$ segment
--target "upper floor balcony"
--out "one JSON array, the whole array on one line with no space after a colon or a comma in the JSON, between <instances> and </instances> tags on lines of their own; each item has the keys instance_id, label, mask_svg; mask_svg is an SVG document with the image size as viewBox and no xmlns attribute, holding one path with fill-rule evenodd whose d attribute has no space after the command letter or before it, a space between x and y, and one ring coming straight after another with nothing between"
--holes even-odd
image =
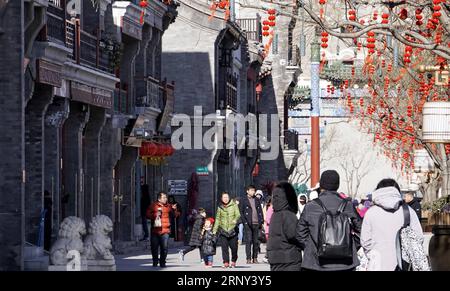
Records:
<instances>
[{"instance_id":1,"label":"upper floor balcony","mask_svg":"<svg viewBox=\"0 0 450 291\"><path fill-rule=\"evenodd\" d=\"M120 49L120 45L112 39L108 39L102 38L100 29L96 28L92 31L86 31L80 28L80 19L67 19L67 14L64 8L66 0L50 0L47 12L47 22L40 36L40 41L50 41L60 43L64 45L71 50L69 57L76 63L100 70L112 74L117 63Z\"/></svg>"},{"instance_id":2,"label":"upper floor balcony","mask_svg":"<svg viewBox=\"0 0 450 291\"><path fill-rule=\"evenodd\" d=\"M257 13L256 18L246 18L238 19L236 20L240 28L244 31L244 35L245 35L248 41L253 41L257 42L262 43L262 31L261 18L259 14L258 15Z\"/></svg>"}]
</instances>

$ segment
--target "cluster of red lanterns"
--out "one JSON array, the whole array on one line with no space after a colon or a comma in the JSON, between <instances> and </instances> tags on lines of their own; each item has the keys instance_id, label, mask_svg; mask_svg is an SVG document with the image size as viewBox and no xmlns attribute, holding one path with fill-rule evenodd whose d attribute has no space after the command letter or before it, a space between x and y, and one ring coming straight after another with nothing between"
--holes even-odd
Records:
<instances>
[{"instance_id":1,"label":"cluster of red lanterns","mask_svg":"<svg viewBox=\"0 0 450 291\"><path fill-rule=\"evenodd\" d=\"M404 63L407 64L411 63L411 58L413 50L414 49L410 46L405 46L404 58L403 59Z\"/></svg>"},{"instance_id":2,"label":"cluster of red lanterns","mask_svg":"<svg viewBox=\"0 0 450 291\"><path fill-rule=\"evenodd\" d=\"M389 22L389 14L387 13L383 13L382 15L382 19L381 23L384 24L388 24Z\"/></svg>"},{"instance_id":3,"label":"cluster of red lanterns","mask_svg":"<svg viewBox=\"0 0 450 291\"><path fill-rule=\"evenodd\" d=\"M145 9L146 8L148 7L148 0L143 0L139 2L139 6L143 9L142 10L140 14L140 24L143 24L144 23Z\"/></svg>"},{"instance_id":4,"label":"cluster of red lanterns","mask_svg":"<svg viewBox=\"0 0 450 291\"><path fill-rule=\"evenodd\" d=\"M421 26L423 24L423 20L422 9L416 9L415 13L416 23L417 26Z\"/></svg>"},{"instance_id":5,"label":"cluster of red lanterns","mask_svg":"<svg viewBox=\"0 0 450 291\"><path fill-rule=\"evenodd\" d=\"M354 10L349 10L348 13L349 14L348 19L351 21L356 21L356 11Z\"/></svg>"},{"instance_id":6,"label":"cluster of red lanterns","mask_svg":"<svg viewBox=\"0 0 450 291\"><path fill-rule=\"evenodd\" d=\"M445 144L445 151L448 156L450 153L450 144Z\"/></svg>"},{"instance_id":7,"label":"cluster of red lanterns","mask_svg":"<svg viewBox=\"0 0 450 291\"><path fill-rule=\"evenodd\" d=\"M440 11L442 7L439 5L441 2L441 0L433 0L433 5L434 3L433 9L434 13L433 11L432 17L435 19L439 19L441 17L441 13ZM436 21L435 24L437 24Z\"/></svg>"},{"instance_id":8,"label":"cluster of red lanterns","mask_svg":"<svg viewBox=\"0 0 450 291\"><path fill-rule=\"evenodd\" d=\"M376 21L377 21L378 17L378 12L376 11L374 11L373 16L373 20Z\"/></svg>"},{"instance_id":9,"label":"cluster of red lanterns","mask_svg":"<svg viewBox=\"0 0 450 291\"><path fill-rule=\"evenodd\" d=\"M404 20L408 18L408 13L407 9L403 8L399 13L399 18L402 20Z\"/></svg>"},{"instance_id":10,"label":"cluster of red lanterns","mask_svg":"<svg viewBox=\"0 0 450 291\"><path fill-rule=\"evenodd\" d=\"M354 106L352 100L352 98L350 94L348 94L347 97L347 105L349 108L350 113L353 114L354 112Z\"/></svg>"},{"instance_id":11,"label":"cluster of red lanterns","mask_svg":"<svg viewBox=\"0 0 450 291\"><path fill-rule=\"evenodd\" d=\"M368 38L367 39L367 45L369 55L373 54L375 51L375 44L376 40L375 37L375 33L373 31L369 31L367 34Z\"/></svg>"},{"instance_id":12,"label":"cluster of red lanterns","mask_svg":"<svg viewBox=\"0 0 450 291\"><path fill-rule=\"evenodd\" d=\"M262 35L266 37L270 35L269 31L270 29L270 27L274 27L276 24L275 19L276 21L276 10L274 9L268 9L268 15L269 13L268 19L263 21L263 25L262 29L263 29Z\"/></svg>"},{"instance_id":13,"label":"cluster of red lanterns","mask_svg":"<svg viewBox=\"0 0 450 291\"><path fill-rule=\"evenodd\" d=\"M428 19L427 25L426 28L430 30L435 30L440 20L441 14L440 10L443 8L439 5L442 1L440 0L433 0L433 10L432 17Z\"/></svg>"},{"instance_id":14,"label":"cluster of red lanterns","mask_svg":"<svg viewBox=\"0 0 450 291\"><path fill-rule=\"evenodd\" d=\"M171 144L167 143L144 142L143 142L140 148L139 149L139 155L142 157L158 157L171 156L175 151Z\"/></svg>"},{"instance_id":15,"label":"cluster of red lanterns","mask_svg":"<svg viewBox=\"0 0 450 291\"><path fill-rule=\"evenodd\" d=\"M225 9L225 8L229 7L229 0L223 0L219 2L217 6L221 9Z\"/></svg>"},{"instance_id":16,"label":"cluster of red lanterns","mask_svg":"<svg viewBox=\"0 0 450 291\"><path fill-rule=\"evenodd\" d=\"M407 116L411 118L413 115L413 109L412 105L408 105L407 108Z\"/></svg>"},{"instance_id":17,"label":"cluster of red lanterns","mask_svg":"<svg viewBox=\"0 0 450 291\"><path fill-rule=\"evenodd\" d=\"M327 86L327 93L330 94L334 95L335 91L335 87L330 85L329 83Z\"/></svg>"},{"instance_id":18,"label":"cluster of red lanterns","mask_svg":"<svg viewBox=\"0 0 450 291\"><path fill-rule=\"evenodd\" d=\"M328 41L329 41L328 37L328 33L324 31L324 32L321 33L322 38L321 39L321 47L325 49L328 47Z\"/></svg>"}]
</instances>

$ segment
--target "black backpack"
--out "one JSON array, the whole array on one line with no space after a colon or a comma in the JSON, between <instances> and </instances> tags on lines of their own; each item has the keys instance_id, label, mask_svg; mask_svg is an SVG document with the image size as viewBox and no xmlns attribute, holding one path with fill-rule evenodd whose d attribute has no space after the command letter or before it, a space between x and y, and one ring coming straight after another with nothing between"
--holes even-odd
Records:
<instances>
[{"instance_id":1,"label":"black backpack","mask_svg":"<svg viewBox=\"0 0 450 291\"><path fill-rule=\"evenodd\" d=\"M317 244L317 252L319 260L319 263L333 263L333 261L353 261L353 242L351 222L349 218L344 212L344 210L348 201L344 199L339 206L337 212L334 214L326 208L320 199L313 200L318 203L324 211L320 217L318 226L319 228L319 232Z\"/></svg>"}]
</instances>

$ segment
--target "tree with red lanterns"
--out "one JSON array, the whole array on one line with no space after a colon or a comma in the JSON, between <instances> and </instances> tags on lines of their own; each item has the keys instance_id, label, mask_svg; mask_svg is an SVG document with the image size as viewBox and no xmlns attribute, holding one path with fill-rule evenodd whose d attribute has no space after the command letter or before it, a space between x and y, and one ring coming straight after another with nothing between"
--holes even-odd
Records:
<instances>
[{"instance_id":1,"label":"tree with red lanterns","mask_svg":"<svg viewBox=\"0 0 450 291\"><path fill-rule=\"evenodd\" d=\"M448 79L442 74L448 74L448 62L450 58L450 1L444 0L375 0L371 1L319 0L306 3L302 1L292 2L261 0L263 4L259 9L267 11L265 4L276 7L276 13L302 20L301 16L288 13L285 8L296 6L305 11L309 17L305 22L313 22L321 28L322 49L327 49L330 37L335 37L365 53L363 68L363 76L356 76L352 68L352 78L343 81L341 86L347 99L348 112L361 123L361 129L374 134L374 144L380 146L382 153L392 160L393 165L407 175L414 171L414 150L425 148L432 158L436 169L434 173L426 176L423 183L437 189L442 185L448 185L450 169L450 145L425 143L422 139L422 112L425 102L434 101L449 101L449 93ZM353 97L351 91L346 89L353 87L356 78L365 80L366 95ZM425 200L433 200L437 198L437 192L427 192ZM339 18L332 11L339 10L346 11ZM243 7L258 8L258 6L242 4ZM444 196L450 194L445 192L447 187L442 187ZM355 106L353 100L356 97L360 100Z\"/></svg>"}]
</instances>

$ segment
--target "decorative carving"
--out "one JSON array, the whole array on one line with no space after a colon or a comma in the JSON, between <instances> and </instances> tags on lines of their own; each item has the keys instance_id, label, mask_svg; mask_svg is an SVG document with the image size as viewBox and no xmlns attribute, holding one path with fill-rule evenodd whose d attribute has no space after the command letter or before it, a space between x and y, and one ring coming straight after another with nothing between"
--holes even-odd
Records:
<instances>
[{"instance_id":1,"label":"decorative carving","mask_svg":"<svg viewBox=\"0 0 450 291\"><path fill-rule=\"evenodd\" d=\"M114 260L114 257L111 252L112 246L111 241L108 235L113 229L113 224L111 220L108 216L102 215L96 215L92 220L89 227L89 233L85 240L84 246L85 250L85 255L88 260Z\"/></svg>"},{"instance_id":2,"label":"decorative carving","mask_svg":"<svg viewBox=\"0 0 450 291\"><path fill-rule=\"evenodd\" d=\"M81 219L75 216L71 216L64 219L60 226L57 240L50 250L50 260L51 264L61 266L66 266L69 262L67 255L70 251L78 251L82 256L84 250L83 245L82 236L86 234L85 222Z\"/></svg>"}]
</instances>

